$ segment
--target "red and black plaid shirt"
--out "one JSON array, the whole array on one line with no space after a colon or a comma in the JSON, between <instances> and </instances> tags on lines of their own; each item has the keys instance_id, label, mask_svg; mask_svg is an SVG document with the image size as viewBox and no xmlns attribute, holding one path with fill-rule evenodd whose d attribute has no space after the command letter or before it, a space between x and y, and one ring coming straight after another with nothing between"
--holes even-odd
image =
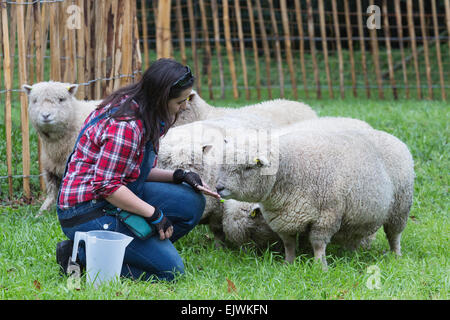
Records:
<instances>
[{"instance_id":1,"label":"red and black plaid shirt","mask_svg":"<svg viewBox=\"0 0 450 320\"><path fill-rule=\"evenodd\" d=\"M65 209L82 202L104 198L110 195L120 187L136 180L140 173L140 167L143 157L145 148L143 124L141 120L132 120L128 117L117 119L106 117L86 129L79 142L68 166L67 172L63 179L58 204L61 209ZM84 125L108 108L94 110L85 121ZM134 107L139 107L134 101Z\"/></svg>"}]
</instances>

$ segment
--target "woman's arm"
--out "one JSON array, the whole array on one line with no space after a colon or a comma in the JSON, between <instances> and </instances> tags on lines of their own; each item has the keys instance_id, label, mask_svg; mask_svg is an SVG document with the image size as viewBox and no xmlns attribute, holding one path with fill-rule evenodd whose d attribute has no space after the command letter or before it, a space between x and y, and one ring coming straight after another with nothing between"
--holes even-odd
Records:
<instances>
[{"instance_id":1,"label":"woman's arm","mask_svg":"<svg viewBox=\"0 0 450 320\"><path fill-rule=\"evenodd\" d=\"M105 199L113 205L126 211L140 215L146 217L151 217L156 209L135 195L130 189L123 185L120 187L107 197Z\"/></svg>"},{"instance_id":2,"label":"woman's arm","mask_svg":"<svg viewBox=\"0 0 450 320\"><path fill-rule=\"evenodd\" d=\"M147 181L160 182L173 182L173 178L174 170L170 170L158 168L154 167L151 171L147 178ZM202 180L202 184L203 186L200 185L196 186L197 190L201 191L202 193L206 195L211 196L220 200L221 199L219 194L211 190L211 188L200 178Z\"/></svg>"},{"instance_id":3,"label":"woman's arm","mask_svg":"<svg viewBox=\"0 0 450 320\"><path fill-rule=\"evenodd\" d=\"M154 182L173 182L173 175L174 171L165 169L158 168L154 167L156 168L152 168L147 178L147 181Z\"/></svg>"}]
</instances>

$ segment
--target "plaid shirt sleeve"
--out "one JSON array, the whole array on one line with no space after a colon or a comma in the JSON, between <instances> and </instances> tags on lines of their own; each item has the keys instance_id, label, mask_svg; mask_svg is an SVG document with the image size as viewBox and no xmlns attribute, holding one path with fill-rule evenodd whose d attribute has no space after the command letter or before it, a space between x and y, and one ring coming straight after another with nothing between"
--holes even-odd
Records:
<instances>
[{"instance_id":1,"label":"plaid shirt sleeve","mask_svg":"<svg viewBox=\"0 0 450 320\"><path fill-rule=\"evenodd\" d=\"M135 122L123 121L118 121L111 119L109 123L97 138L97 143L100 147L94 174L91 184L94 192L98 195L106 198L121 186L136 180L139 176L140 170L139 170L143 155L140 148L142 141L142 133Z\"/></svg>"}]
</instances>

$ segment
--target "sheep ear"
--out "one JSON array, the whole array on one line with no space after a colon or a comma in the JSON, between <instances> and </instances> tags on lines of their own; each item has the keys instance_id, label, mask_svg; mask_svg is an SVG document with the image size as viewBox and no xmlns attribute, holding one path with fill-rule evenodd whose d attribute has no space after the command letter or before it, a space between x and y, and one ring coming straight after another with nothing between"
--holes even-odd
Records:
<instances>
[{"instance_id":1,"label":"sheep ear","mask_svg":"<svg viewBox=\"0 0 450 320\"><path fill-rule=\"evenodd\" d=\"M258 166L261 167L268 166L269 164L269 162L267 158L262 156L263 157L257 157L254 159L254 163Z\"/></svg>"},{"instance_id":2,"label":"sheep ear","mask_svg":"<svg viewBox=\"0 0 450 320\"><path fill-rule=\"evenodd\" d=\"M32 88L33 87L27 84L23 84L25 85L22 85L22 87L25 91L28 96L31 92Z\"/></svg>"},{"instance_id":3,"label":"sheep ear","mask_svg":"<svg viewBox=\"0 0 450 320\"><path fill-rule=\"evenodd\" d=\"M202 150L203 154L205 154L209 152L210 152L211 148L212 150L213 145L211 144L205 144L203 145L202 146Z\"/></svg>"},{"instance_id":4,"label":"sheep ear","mask_svg":"<svg viewBox=\"0 0 450 320\"><path fill-rule=\"evenodd\" d=\"M76 94L78 87L78 85L76 84L71 84L73 85L69 85L67 88L68 91L70 95L74 96Z\"/></svg>"}]
</instances>

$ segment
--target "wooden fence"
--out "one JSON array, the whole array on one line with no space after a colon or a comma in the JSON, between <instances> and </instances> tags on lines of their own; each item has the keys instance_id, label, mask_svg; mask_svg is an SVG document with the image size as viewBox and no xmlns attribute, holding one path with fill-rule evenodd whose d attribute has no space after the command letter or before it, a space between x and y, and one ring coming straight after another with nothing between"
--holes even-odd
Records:
<instances>
[{"instance_id":1,"label":"wooden fence","mask_svg":"<svg viewBox=\"0 0 450 320\"><path fill-rule=\"evenodd\" d=\"M22 84L29 84L51 80L80 84L76 97L80 99L100 99L113 90L130 82L142 72L136 6L136 2L131 0L116 0L102 1L80 0L72 1L66 0L32 1L0 1L1 19L0 43L2 48L0 62L3 67L3 84L0 90L3 105L6 149L6 172L0 173L2 179L8 179L8 195L11 200L13 193L13 177L21 178L23 182L23 197L27 200L31 200L30 178L40 176L40 188L45 189L39 164L39 175L31 175L30 137L26 94L20 89ZM13 127L13 116L11 112L20 107L20 116L22 155L21 159L22 173L13 174L13 141L12 137ZM39 141L32 147L39 150Z\"/></svg>"},{"instance_id":2,"label":"wooden fence","mask_svg":"<svg viewBox=\"0 0 450 320\"><path fill-rule=\"evenodd\" d=\"M23 199L30 200L34 193L44 189L39 160L38 142L30 142L26 95L20 88L22 84L51 80L80 84L77 94L78 99L100 99L115 89L138 78L145 68L158 57L172 57L191 66L196 76L195 87L199 94L209 99L240 98L258 100L282 97L294 99L323 98L342 99L352 97L383 99L435 99L446 100L450 83L450 0L202 0L106 0L102 1L82 0L0 0L0 100L5 107L0 111L4 117L6 166L0 166L0 199L13 199L13 193L19 189L13 182L22 180ZM21 140L21 152L13 152L14 140ZM15 138L14 129L20 125L19 137Z\"/></svg>"},{"instance_id":3,"label":"wooden fence","mask_svg":"<svg viewBox=\"0 0 450 320\"><path fill-rule=\"evenodd\" d=\"M295 99L310 98L344 98L350 96L388 98L446 99L449 86L450 0L235 0L187 0L153 1L153 10L139 13L148 20L157 15L159 6L171 6L163 20L167 26L159 26L165 30L170 26L169 34L165 35L164 45L170 46L170 56L191 65L196 72L197 80L196 89L210 99L217 98L216 90L223 99L230 88L234 97L260 98L289 97ZM144 44L159 43L159 39L150 37L157 26L147 25L146 36L142 37ZM148 57L149 48L144 45L144 57Z\"/></svg>"}]
</instances>

